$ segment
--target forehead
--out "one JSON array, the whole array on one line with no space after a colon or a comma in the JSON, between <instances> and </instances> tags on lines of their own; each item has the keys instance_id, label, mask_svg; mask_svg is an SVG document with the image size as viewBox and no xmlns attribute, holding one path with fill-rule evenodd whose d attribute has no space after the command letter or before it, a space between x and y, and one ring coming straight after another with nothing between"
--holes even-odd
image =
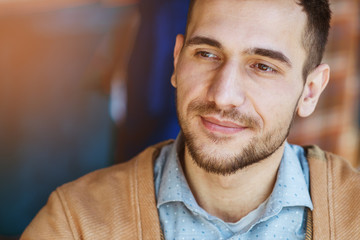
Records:
<instances>
[{"instance_id":1,"label":"forehead","mask_svg":"<svg viewBox=\"0 0 360 240\"><path fill-rule=\"evenodd\" d=\"M306 20L306 14L302 11L302 7L294 0L195 0L193 4L192 14L191 21L190 25L194 22L193 19L198 20L203 17L210 16L214 16L218 15L225 14L230 17L234 17L236 16L240 18L243 17L251 16L263 18L272 17L278 18L282 16L284 21L285 20L289 21L294 20Z\"/></svg>"},{"instance_id":2,"label":"forehead","mask_svg":"<svg viewBox=\"0 0 360 240\"><path fill-rule=\"evenodd\" d=\"M304 50L302 44L302 35L307 21L306 16L301 7L293 0L196 0L192 12L188 26L187 37L191 37L195 35L204 35L207 37L214 38L226 45L236 44L236 47L256 47L279 48L285 51L287 47L293 54L298 55L300 50Z\"/></svg>"}]
</instances>

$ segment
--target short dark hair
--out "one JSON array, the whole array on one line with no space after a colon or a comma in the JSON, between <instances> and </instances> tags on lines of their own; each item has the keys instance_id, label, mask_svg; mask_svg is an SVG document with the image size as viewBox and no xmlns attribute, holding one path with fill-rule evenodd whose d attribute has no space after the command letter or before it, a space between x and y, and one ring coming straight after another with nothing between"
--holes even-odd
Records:
<instances>
[{"instance_id":1,"label":"short dark hair","mask_svg":"<svg viewBox=\"0 0 360 240\"><path fill-rule=\"evenodd\" d=\"M305 81L308 75L308 74L320 64L322 60L324 53L329 33L331 16L331 12L330 7L329 0L296 0L296 3L302 7L307 16L307 23L302 39L302 43L304 48L307 53L307 58L305 61L303 68L303 77ZM187 19L186 35L187 34L189 22L191 21L191 17L194 5L197 0L190 0L189 9Z\"/></svg>"},{"instance_id":2,"label":"short dark hair","mask_svg":"<svg viewBox=\"0 0 360 240\"><path fill-rule=\"evenodd\" d=\"M298 3L303 9L307 16L307 25L303 34L302 44L308 55L303 68L303 76L305 80L308 74L320 64L322 60L328 38L329 31L330 27L331 13L329 2L329 0L299 0Z\"/></svg>"}]
</instances>

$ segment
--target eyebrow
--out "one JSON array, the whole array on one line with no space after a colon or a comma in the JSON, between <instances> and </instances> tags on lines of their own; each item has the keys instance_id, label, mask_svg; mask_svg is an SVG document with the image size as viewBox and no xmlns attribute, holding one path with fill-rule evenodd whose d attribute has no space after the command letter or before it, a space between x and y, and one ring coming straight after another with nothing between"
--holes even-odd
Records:
<instances>
[{"instance_id":1,"label":"eyebrow","mask_svg":"<svg viewBox=\"0 0 360 240\"><path fill-rule=\"evenodd\" d=\"M268 49L260 48L251 48L244 51L245 54L258 55L274 59L284 63L289 67L291 68L292 66L292 64L289 58L285 56L282 52Z\"/></svg>"},{"instance_id":2,"label":"eyebrow","mask_svg":"<svg viewBox=\"0 0 360 240\"><path fill-rule=\"evenodd\" d=\"M292 64L289 58L285 56L282 52L274 50L262 48L250 48L244 51L245 54L254 55L258 55L274 59L281 62L285 63L288 67L292 68ZM208 45L219 49L223 49L223 48L222 44L218 41L214 39L206 37L200 36L196 36L186 41L186 46L199 45Z\"/></svg>"},{"instance_id":3,"label":"eyebrow","mask_svg":"<svg viewBox=\"0 0 360 240\"><path fill-rule=\"evenodd\" d=\"M185 42L187 46L196 45L208 45L217 48L221 49L223 48L221 44L221 43L216 40L207 37L198 36L191 38Z\"/></svg>"}]
</instances>

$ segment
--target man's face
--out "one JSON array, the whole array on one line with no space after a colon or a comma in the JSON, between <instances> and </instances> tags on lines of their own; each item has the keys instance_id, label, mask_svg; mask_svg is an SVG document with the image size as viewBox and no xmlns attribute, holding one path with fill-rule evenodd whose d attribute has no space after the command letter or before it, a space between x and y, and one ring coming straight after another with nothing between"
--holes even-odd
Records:
<instances>
[{"instance_id":1,"label":"man's face","mask_svg":"<svg viewBox=\"0 0 360 240\"><path fill-rule=\"evenodd\" d=\"M198 0L194 7L186 39L178 35L175 50L175 70L171 82L177 89L177 108L179 120L185 139L186 149L195 162L207 171L224 175L233 173L239 169L269 157L283 145L303 91L302 69L306 54L301 42L307 16L294 1L275 0L271 1L263 0L240 1L236 0Z\"/></svg>"}]
</instances>

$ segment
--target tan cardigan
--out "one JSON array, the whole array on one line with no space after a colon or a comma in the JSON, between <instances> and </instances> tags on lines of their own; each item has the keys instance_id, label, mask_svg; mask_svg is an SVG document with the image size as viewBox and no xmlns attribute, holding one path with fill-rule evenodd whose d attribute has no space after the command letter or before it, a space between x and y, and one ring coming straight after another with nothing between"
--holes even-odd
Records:
<instances>
[{"instance_id":1,"label":"tan cardigan","mask_svg":"<svg viewBox=\"0 0 360 240\"><path fill-rule=\"evenodd\" d=\"M75 239L97 240L126 239L132 240L141 239L161 240L161 233L154 191L153 175L154 161L158 155L161 148L170 141L150 147L129 162L93 172L75 181L62 186L52 193L46 206L41 210L22 235L21 240L62 239L66 240ZM311 196L314 204L313 219L313 239L324 239L337 240L360 239L360 175L343 160L336 156L322 151L315 146L306 148L310 169L310 182Z\"/></svg>"}]
</instances>

